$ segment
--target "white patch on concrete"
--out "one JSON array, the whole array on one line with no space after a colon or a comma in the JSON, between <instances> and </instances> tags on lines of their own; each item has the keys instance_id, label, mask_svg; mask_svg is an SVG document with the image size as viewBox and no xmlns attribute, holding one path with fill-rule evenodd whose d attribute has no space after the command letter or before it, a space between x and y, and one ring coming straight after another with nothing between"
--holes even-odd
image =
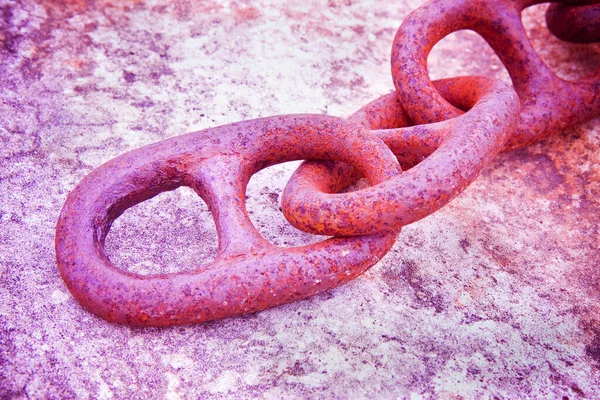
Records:
<instances>
[{"instance_id":1,"label":"white patch on concrete","mask_svg":"<svg viewBox=\"0 0 600 400\"><path fill-rule=\"evenodd\" d=\"M166 355L162 357L163 364L168 365L175 369L182 369L189 368L193 367L194 361L190 358L183 354L175 353L177 354L172 354Z\"/></svg>"},{"instance_id":2,"label":"white patch on concrete","mask_svg":"<svg viewBox=\"0 0 600 400\"><path fill-rule=\"evenodd\" d=\"M102 400L106 400L114 398L113 394L108 385L101 377L98 373L97 378L99 382L99 387L98 398Z\"/></svg>"},{"instance_id":3,"label":"white patch on concrete","mask_svg":"<svg viewBox=\"0 0 600 400\"><path fill-rule=\"evenodd\" d=\"M58 289L57 289L52 292L51 296L51 300L53 304L61 304L68 300L70 296L66 293Z\"/></svg>"},{"instance_id":4,"label":"white patch on concrete","mask_svg":"<svg viewBox=\"0 0 600 400\"><path fill-rule=\"evenodd\" d=\"M180 379L172 373L168 372L166 373L167 383L167 389L165 397L169 400L179 400L182 398L178 391L180 384Z\"/></svg>"},{"instance_id":5,"label":"white patch on concrete","mask_svg":"<svg viewBox=\"0 0 600 400\"><path fill-rule=\"evenodd\" d=\"M236 372L232 371L226 371L219 376L213 381L209 390L213 393L225 393L234 388L237 384L239 376Z\"/></svg>"}]
</instances>

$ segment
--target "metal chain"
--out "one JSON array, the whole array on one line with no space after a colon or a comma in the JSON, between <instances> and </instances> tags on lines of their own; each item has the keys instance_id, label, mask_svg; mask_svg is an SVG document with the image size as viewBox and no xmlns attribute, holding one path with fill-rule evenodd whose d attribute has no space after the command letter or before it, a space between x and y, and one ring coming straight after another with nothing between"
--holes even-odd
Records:
<instances>
[{"instance_id":1,"label":"metal chain","mask_svg":"<svg viewBox=\"0 0 600 400\"><path fill-rule=\"evenodd\" d=\"M392 246L401 227L435 212L464 190L499 151L522 147L600 114L600 74L575 82L565 82L554 75L543 63L528 41L519 15L524 8L542 2L535 0L434 0L407 16L395 36L392 54L392 72L396 91L369 103L346 120L322 115L297 115L275 116L212 128L162 141L125 154L93 170L69 195L57 223L56 252L59 271L71 293L88 310L112 322L141 326L168 326L213 320L260 310L311 296L355 278L380 260ZM216 260L189 272L145 276L119 270L108 258L103 245L112 223L123 211L160 193L182 186L191 186L210 208L220 237ZM337 236L319 243L295 248L280 248L267 242L251 223L245 208L245 190L252 174L273 164L307 158L287 184L282 199L283 213L293 225L308 232ZM494 78L479 76L460 77L430 82L427 71L427 56L435 44L450 33L462 29L473 29L488 42L505 65L513 81L514 89ZM600 4L596 1L563 1L548 8L547 19L550 30L561 39L586 43L600 41ZM363 175L372 186L349 193L337 193Z\"/></svg>"}]
</instances>

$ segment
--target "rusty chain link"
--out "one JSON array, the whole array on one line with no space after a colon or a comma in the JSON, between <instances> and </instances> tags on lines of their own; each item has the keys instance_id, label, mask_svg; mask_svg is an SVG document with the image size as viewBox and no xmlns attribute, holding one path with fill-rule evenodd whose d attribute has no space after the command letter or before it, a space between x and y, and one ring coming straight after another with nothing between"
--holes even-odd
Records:
<instances>
[{"instance_id":1,"label":"rusty chain link","mask_svg":"<svg viewBox=\"0 0 600 400\"><path fill-rule=\"evenodd\" d=\"M524 8L544 1L530 0L434 0L408 15L395 36L392 54L392 73L396 91L369 103L346 120L322 115L294 115L276 116L221 126L169 139L122 155L93 170L69 195L57 223L56 250L58 268L69 290L86 309L110 321L139 326L167 326L213 320L256 311L308 297L355 278L380 260L392 246L401 228L436 211L464 190L499 151L520 148L600 114L600 73L573 83L558 79L537 56L526 35L519 15ZM193 271L145 276L124 271L111 264L103 244L112 224L125 210L160 193L182 186L191 187L206 202L215 220L219 241L216 260ZM252 174L276 163L307 158L287 184L282 197L282 208L287 219L302 231L337 236L312 245L282 249L263 239L251 222L245 208L245 190ZM495 78L479 76L458 77L431 82L427 70L427 56L435 44L449 34L459 29L472 29L488 42L507 68L515 90ZM560 39L584 43L600 42L600 4L596 1L569 1L549 6L546 16L549 29ZM337 193L364 175L372 186L352 192Z\"/></svg>"}]
</instances>

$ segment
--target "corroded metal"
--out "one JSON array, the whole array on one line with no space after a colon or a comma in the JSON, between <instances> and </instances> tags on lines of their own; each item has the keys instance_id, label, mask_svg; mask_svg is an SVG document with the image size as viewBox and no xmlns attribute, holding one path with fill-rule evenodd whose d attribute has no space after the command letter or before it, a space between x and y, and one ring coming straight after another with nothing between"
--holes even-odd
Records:
<instances>
[{"instance_id":1,"label":"corroded metal","mask_svg":"<svg viewBox=\"0 0 600 400\"><path fill-rule=\"evenodd\" d=\"M305 158L336 160L355 165L374 185L400 174L400 167L391 151L382 141L358 125L338 118L315 115L290 115L248 121L214 128L166 140L125 154L101 166L88 175L69 195L58 222L56 238L56 251L59 270L71 293L90 311L110 321L139 326L165 326L207 321L255 311L308 297L351 280L376 263L393 245L397 232L388 232L359 237L329 239L312 245L287 249L273 246L260 235L249 219L245 207L245 190L251 175L261 169L276 163ZM215 261L189 272L144 276L120 270L111 263L104 250L104 241L114 220L128 208L162 192L175 189L180 186L190 186L201 196L213 214L219 237L218 253ZM349 183L346 176L333 169L332 190L338 190Z\"/></svg>"},{"instance_id":2,"label":"corroded metal","mask_svg":"<svg viewBox=\"0 0 600 400\"><path fill-rule=\"evenodd\" d=\"M443 98L430 81L427 70L427 56L434 45L447 35L458 30L469 29L478 33L487 41L507 68L521 103L521 114L513 136L509 139L506 149L520 148L562 131L566 128L590 119L600 113L600 70L594 76L574 82L561 80L547 67L531 45L521 21L521 11L526 7L543 1L519 0L500 0L496 1L478 0L459 1L451 0L435 0L414 11L403 22L396 35L392 51L392 75L403 107L414 122L420 124L442 121L458 116L463 112ZM596 26L600 25L597 19Z\"/></svg>"},{"instance_id":3,"label":"corroded metal","mask_svg":"<svg viewBox=\"0 0 600 400\"><path fill-rule=\"evenodd\" d=\"M532 2L509 0L491 2L484 0L457 1L453 0L435 0L410 14L401 25L395 37L392 55L392 73L401 105L407 114L406 120L422 124L438 122L458 126L437 132L437 145L445 144L430 156L410 171L385 183L361 191L334 195L317 191L312 183L316 178L318 168L300 169L293 177L283 193L283 211L288 221L298 228L308 232L333 235L350 235L371 233L386 229L396 229L422 218L444 205L465 188L495 153L485 146L495 139L494 151L515 149L528 145L600 114L600 71L593 77L576 82L567 82L557 77L541 60L528 40L519 13ZM464 80L445 81L444 85L454 89L441 91L429 78L427 70L427 57L433 46L450 33L462 29L472 29L485 38L507 67L521 103L519 122L513 120L507 108L493 103L502 97L496 94L481 100L484 113L473 117L477 122L477 128L486 130L487 141L477 136L481 131L461 126L464 116L468 121L478 107L473 101L489 83ZM425 125L417 125L388 135L388 141L399 142L404 135L415 137L414 131L427 130L418 137L431 139L432 130ZM381 107L376 113L388 114ZM491 115L494 121L486 121Z\"/></svg>"},{"instance_id":4,"label":"corroded metal","mask_svg":"<svg viewBox=\"0 0 600 400\"><path fill-rule=\"evenodd\" d=\"M580 5L573 6L558 4L553 4L547 9L546 16L546 21L549 29L554 35L563 40L578 43L591 43L600 42L600 4L578 4Z\"/></svg>"},{"instance_id":5,"label":"corroded metal","mask_svg":"<svg viewBox=\"0 0 600 400\"><path fill-rule=\"evenodd\" d=\"M298 228L312 233L330 235L357 235L396 229L427 216L449 202L473 181L484 166L503 148L505 143L511 136L519 110L518 100L513 90L499 80L485 77L464 77L441 81L437 84L460 105L471 110L459 117L436 124L393 129L378 132L394 152L403 157L410 157L412 152L423 161L405 173L377 185L353 192L333 195L329 191L318 191L314 182L321 182L324 171L309 170L301 168L292 176L282 196L282 208L288 221ZM394 116L387 110L396 103L386 104L385 96L382 101L371 104L357 114L365 116L372 113ZM383 118L376 122L383 125L389 125L389 121ZM377 125L368 124L370 129L379 129Z\"/></svg>"},{"instance_id":6,"label":"corroded metal","mask_svg":"<svg viewBox=\"0 0 600 400\"><path fill-rule=\"evenodd\" d=\"M566 82L556 77L542 62L528 41L519 16L523 8L540 2L535 0L435 0L411 14L397 31L392 54L392 73L397 91L366 105L347 120L319 115L288 115L241 122L176 137L125 154L95 169L69 195L57 223L56 251L59 270L71 293L90 311L110 321L139 326L165 326L207 321L251 312L298 300L347 282L371 267L390 249L401 227L437 211L464 189L499 151L521 147L600 114L600 74L577 82ZM128 208L160 193L182 186L192 187L210 208L220 237L216 260L189 272L143 276L118 269L107 257L103 244L113 221ZM285 249L268 244L252 224L245 210L245 190L251 176L266 166L297 159L307 159L291 179L283 195L283 211L290 222L306 231L339 236L308 246ZM427 56L434 45L446 35L460 29L473 29L486 39L509 70L516 92L496 79L472 76L430 82L427 72ZM598 38L596 1L565 1L548 9L548 22L556 36L584 43ZM373 186L350 193L337 193L363 175Z\"/></svg>"}]
</instances>

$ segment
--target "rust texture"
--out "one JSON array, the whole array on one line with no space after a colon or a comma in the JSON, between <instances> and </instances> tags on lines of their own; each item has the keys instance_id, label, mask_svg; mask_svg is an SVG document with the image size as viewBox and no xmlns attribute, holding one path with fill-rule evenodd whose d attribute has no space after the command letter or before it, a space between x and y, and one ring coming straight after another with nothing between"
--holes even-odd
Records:
<instances>
[{"instance_id":1,"label":"rust texture","mask_svg":"<svg viewBox=\"0 0 600 400\"><path fill-rule=\"evenodd\" d=\"M422 125L379 133L401 159L413 152L424 161L406 173L380 185L356 192L331 196L328 192L317 191L312 182L327 171L313 167L299 170L289 183L283 197L283 211L289 222L307 232L334 235L350 235L371 233L385 229L396 229L428 215L447 203L464 189L501 147L505 150L523 147L595 116L600 112L600 79L589 78L578 82L568 82L557 78L541 60L530 44L521 21L520 12L531 3L507 0L497 2L438 0L429 3L409 15L396 33L392 55L392 72L401 106L408 113L400 123L408 124L412 121ZM439 82L436 86L428 78L427 57L433 46L450 33L462 29L473 29L487 40L506 66L510 74L521 104L519 120L514 119L509 106L501 103L498 93L482 98L480 106L472 104L478 93L491 84L480 79L473 81L459 80ZM371 107L369 112L380 115L377 124L368 124L369 129L393 128L392 117L382 101ZM425 153L419 139L434 144ZM426 124L435 122L447 125L430 127ZM478 129L468 125L475 123Z\"/></svg>"},{"instance_id":2,"label":"rust texture","mask_svg":"<svg viewBox=\"0 0 600 400\"><path fill-rule=\"evenodd\" d=\"M375 264L391 248L401 227L435 212L464 190L500 151L522 147L600 114L600 74L573 83L559 79L544 64L528 42L520 17L521 10L537 1L464 1L436 0L413 12L399 28L392 50L392 70L396 91L368 104L346 120L320 115L288 115L241 122L176 137L124 154L92 171L70 194L59 217L56 236L56 252L59 270L71 293L88 310L112 322L141 326L170 326L218 319L255 311L304 298L349 281ZM156 195L183 186L190 186L209 205L220 238L216 260L189 272L143 276L120 270L108 259L103 244L113 221L129 208ZM307 158L287 185L282 200L285 217L296 226L309 232L338 236L312 245L287 249L274 246L264 239L252 224L245 210L245 189L252 174L273 164ZM431 82L427 72L427 56L434 45L445 36L459 29L471 29L483 36L507 67L515 90L498 80L481 76L460 77ZM597 37L597 5L570 7L550 7L547 18L557 36L587 42ZM337 193L363 175L372 186L349 193ZM586 12L573 11L586 6Z\"/></svg>"},{"instance_id":3,"label":"rust texture","mask_svg":"<svg viewBox=\"0 0 600 400\"><path fill-rule=\"evenodd\" d=\"M600 41L600 4L592 4L575 6L571 6L560 4L553 4L547 9L546 16L547 26L554 35L563 40L578 43L592 43Z\"/></svg>"},{"instance_id":4,"label":"rust texture","mask_svg":"<svg viewBox=\"0 0 600 400\"><path fill-rule=\"evenodd\" d=\"M260 169L276 163L305 158L328 159L347 162L355 166L375 184L396 176L401 170L393 154L382 141L358 125L338 118L314 115L289 115L242 122L193 133L157 143L125 154L99 167L86 177L69 196L59 219L56 238L56 250L60 272L70 291L90 311L110 321L139 326L164 326L207 321L255 311L307 297L351 280L376 263L393 245L397 232L377 233L369 236L329 239L313 245L289 249L274 247L260 235L249 219L245 209L245 190L251 175ZM104 250L104 242L113 221L128 208L162 192L175 189L183 185L192 187L206 202L214 217L219 237L218 253L214 262L190 272L145 276L129 273L116 268L108 259ZM333 174L332 189L338 190L349 183L347 175Z\"/></svg>"},{"instance_id":5,"label":"rust texture","mask_svg":"<svg viewBox=\"0 0 600 400\"><path fill-rule=\"evenodd\" d=\"M464 29L474 30L487 41L507 68L521 103L521 114L515 131L509 140L506 149L521 148L596 116L600 110L600 71L586 79L570 82L560 79L547 67L531 45L521 21L521 11L528 6L542 2L521 0L501 0L492 2L483 0L457 1L450 0L437 0L429 3L410 14L399 29L395 38L392 53L392 73L395 85L404 108L414 123L422 124L446 120L460 115L462 111L452 105L441 96L430 81L427 71L427 56L435 44L450 33Z\"/></svg>"},{"instance_id":6,"label":"rust texture","mask_svg":"<svg viewBox=\"0 0 600 400\"><path fill-rule=\"evenodd\" d=\"M518 100L512 90L505 84L495 79L483 77L464 77L438 82L438 88L452 96L455 103L471 110L457 118L435 124L421 125L404 128L380 129L390 125L399 113L392 96L386 96L360 110L354 119L375 130L397 155L405 160L413 157L412 163L422 161L408 171L383 183L350 193L331 195L332 191L321 191L314 182L319 182L326 171L319 168L301 168L292 178L285 189L282 199L284 214L291 223L300 229L313 233L331 235L356 235L396 229L425 217L449 202L475 179L482 168L498 153L510 136L518 114ZM378 119L368 119L372 114L378 115Z\"/></svg>"}]
</instances>

